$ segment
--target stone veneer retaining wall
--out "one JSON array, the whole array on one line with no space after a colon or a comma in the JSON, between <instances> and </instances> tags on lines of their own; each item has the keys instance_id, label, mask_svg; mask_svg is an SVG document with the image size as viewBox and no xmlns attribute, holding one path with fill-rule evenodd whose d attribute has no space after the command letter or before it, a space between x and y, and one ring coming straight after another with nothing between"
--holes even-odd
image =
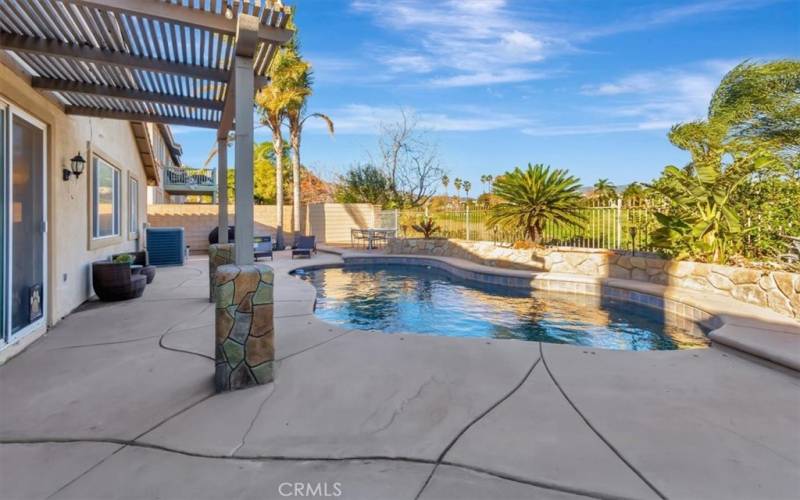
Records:
<instances>
[{"instance_id":1,"label":"stone veneer retaining wall","mask_svg":"<svg viewBox=\"0 0 800 500\"><path fill-rule=\"evenodd\" d=\"M729 296L735 299L771 309L790 318L800 319L800 274L778 271L760 270L694 262L674 261L646 256L638 256L606 250L558 247L532 250L515 249L486 242L440 239L394 239L388 243L388 254L431 255L460 258L484 265L506 268L624 279L668 285Z\"/></svg>"}]
</instances>

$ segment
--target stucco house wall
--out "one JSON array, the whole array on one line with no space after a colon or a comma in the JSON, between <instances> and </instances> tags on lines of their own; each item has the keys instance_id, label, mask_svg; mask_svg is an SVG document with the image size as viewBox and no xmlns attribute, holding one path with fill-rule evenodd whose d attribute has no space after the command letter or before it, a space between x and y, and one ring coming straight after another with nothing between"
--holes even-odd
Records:
<instances>
[{"instance_id":1,"label":"stucco house wall","mask_svg":"<svg viewBox=\"0 0 800 500\"><path fill-rule=\"evenodd\" d=\"M53 325L92 295L90 279L90 263L114 253L136 249L139 242L128 235L128 177L133 175L139 182L139 200L138 207L140 228L147 218L147 180L134 140L129 122L116 120L71 116L64 114L60 106L32 88L28 79L0 61L0 97L46 124L47 130L45 166L47 170L48 262L48 324ZM90 245L89 197L89 186L92 151L100 151L105 158L121 170L121 238L104 246ZM73 177L66 181L62 180L62 169L70 167L70 159L79 151L87 161L85 173L77 180Z\"/></svg>"}]
</instances>

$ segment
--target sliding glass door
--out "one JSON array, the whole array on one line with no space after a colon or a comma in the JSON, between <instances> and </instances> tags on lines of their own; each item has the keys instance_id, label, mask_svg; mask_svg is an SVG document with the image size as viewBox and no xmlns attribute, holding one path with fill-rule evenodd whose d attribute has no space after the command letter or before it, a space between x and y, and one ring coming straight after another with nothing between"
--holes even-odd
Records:
<instances>
[{"instance_id":1,"label":"sliding glass door","mask_svg":"<svg viewBox=\"0 0 800 500\"><path fill-rule=\"evenodd\" d=\"M7 246L8 238L8 201L9 197L7 167L8 162L7 153L7 140L8 106L0 100L0 201L0 237L0 293L0 328L0 349L6 344L8 329L8 303L6 299L9 286L7 281L8 273L8 250Z\"/></svg>"},{"instance_id":2,"label":"sliding glass door","mask_svg":"<svg viewBox=\"0 0 800 500\"><path fill-rule=\"evenodd\" d=\"M3 209L5 213L3 233L4 288L5 312L4 341L9 342L43 325L45 314L46 280L46 210L45 127L34 119L12 108L7 108L4 118L6 128L3 157L3 174L7 196Z\"/></svg>"}]
</instances>

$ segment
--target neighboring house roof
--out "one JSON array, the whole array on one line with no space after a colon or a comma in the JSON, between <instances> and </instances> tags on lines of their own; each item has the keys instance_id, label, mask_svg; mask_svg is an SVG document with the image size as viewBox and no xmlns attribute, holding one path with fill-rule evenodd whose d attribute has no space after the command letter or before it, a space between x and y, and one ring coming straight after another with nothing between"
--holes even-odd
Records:
<instances>
[{"instance_id":1,"label":"neighboring house roof","mask_svg":"<svg viewBox=\"0 0 800 500\"><path fill-rule=\"evenodd\" d=\"M150 133L150 127L148 127L146 122L136 121L131 121L131 126L139 153L146 173L149 185L161 185L159 162L154 153L154 143ZM182 146L177 143L169 126L164 124L155 124L154 129L161 135L174 162L177 167L181 165Z\"/></svg>"},{"instance_id":2,"label":"neighboring house roof","mask_svg":"<svg viewBox=\"0 0 800 500\"><path fill-rule=\"evenodd\" d=\"M130 121L131 127L140 156L147 178L147 184L157 186L161 184L159 169L153 152L152 143L146 122L134 121Z\"/></svg>"},{"instance_id":3,"label":"neighboring house roof","mask_svg":"<svg viewBox=\"0 0 800 500\"><path fill-rule=\"evenodd\" d=\"M158 123L157 127L163 138L173 160L176 166L180 166L181 164L180 158L182 155L182 146L176 142L172 133L171 129L168 124Z\"/></svg>"}]
</instances>

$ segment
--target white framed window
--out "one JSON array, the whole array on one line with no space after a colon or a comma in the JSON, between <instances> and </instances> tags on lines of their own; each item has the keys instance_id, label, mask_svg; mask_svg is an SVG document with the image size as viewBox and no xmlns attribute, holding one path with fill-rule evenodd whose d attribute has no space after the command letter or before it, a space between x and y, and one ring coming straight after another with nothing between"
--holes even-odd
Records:
<instances>
[{"instance_id":1,"label":"white framed window","mask_svg":"<svg viewBox=\"0 0 800 500\"><path fill-rule=\"evenodd\" d=\"M120 202L121 198L120 185L120 170L96 155L93 157L92 174L92 202L93 224L93 239L100 239L120 236L121 207Z\"/></svg>"},{"instance_id":2,"label":"white framed window","mask_svg":"<svg viewBox=\"0 0 800 500\"><path fill-rule=\"evenodd\" d=\"M139 220L138 216L139 212L139 181L134 177L129 175L128 180L128 229L129 237L134 238L138 237L138 230Z\"/></svg>"}]
</instances>

